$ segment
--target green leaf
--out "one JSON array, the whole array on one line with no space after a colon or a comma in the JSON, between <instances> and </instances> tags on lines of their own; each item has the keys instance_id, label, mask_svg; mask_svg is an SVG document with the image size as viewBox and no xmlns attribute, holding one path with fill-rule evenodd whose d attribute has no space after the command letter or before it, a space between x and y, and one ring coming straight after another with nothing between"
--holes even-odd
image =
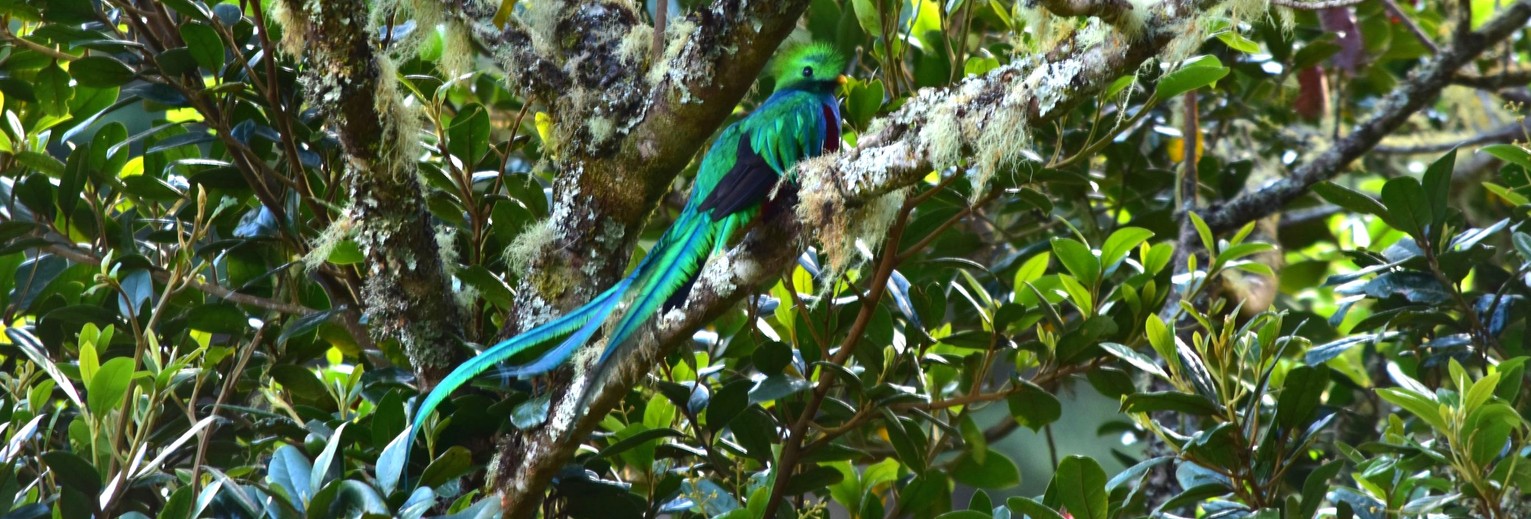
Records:
<instances>
[{"instance_id":1,"label":"green leaf","mask_svg":"<svg viewBox=\"0 0 1531 519\"><path fill-rule=\"evenodd\" d=\"M1072 276L1066 275L1059 275L1057 277L1065 292L1068 293L1070 301L1079 309L1082 314L1088 317L1095 315L1095 308L1093 299L1089 290Z\"/></svg>"},{"instance_id":2,"label":"green leaf","mask_svg":"<svg viewBox=\"0 0 1531 519\"><path fill-rule=\"evenodd\" d=\"M992 517L989 513L972 510L957 510L944 513L935 517L937 519L988 519Z\"/></svg>"},{"instance_id":3,"label":"green leaf","mask_svg":"<svg viewBox=\"0 0 1531 519\"><path fill-rule=\"evenodd\" d=\"M862 29L868 34L873 35L882 34L882 28L879 13L871 0L853 0L852 5L854 9L855 16Z\"/></svg>"},{"instance_id":4,"label":"green leaf","mask_svg":"<svg viewBox=\"0 0 1531 519\"><path fill-rule=\"evenodd\" d=\"M445 484L471 470L473 466L471 453L465 448L461 446L452 446L431 462L420 478L419 485L435 488Z\"/></svg>"},{"instance_id":5,"label":"green leaf","mask_svg":"<svg viewBox=\"0 0 1531 519\"><path fill-rule=\"evenodd\" d=\"M171 495L157 515L157 519L189 519L193 517L192 510L195 496L192 491L194 489L189 485L183 485L176 489Z\"/></svg>"},{"instance_id":6,"label":"green leaf","mask_svg":"<svg viewBox=\"0 0 1531 519\"><path fill-rule=\"evenodd\" d=\"M1102 246L1100 261L1105 272L1112 272L1126 257L1134 249L1154 235L1152 231L1138 227L1124 227L1116 230L1107 238Z\"/></svg>"},{"instance_id":7,"label":"green leaf","mask_svg":"<svg viewBox=\"0 0 1531 519\"><path fill-rule=\"evenodd\" d=\"M87 406L92 415L100 417L120 406L132 380L134 372L134 366L133 359L129 357L119 357L106 361L94 375L87 385Z\"/></svg>"},{"instance_id":8,"label":"green leaf","mask_svg":"<svg viewBox=\"0 0 1531 519\"><path fill-rule=\"evenodd\" d=\"M1531 151L1524 147L1516 144L1494 144L1479 148L1480 152L1487 153L1502 160L1522 167L1531 172Z\"/></svg>"},{"instance_id":9,"label":"green leaf","mask_svg":"<svg viewBox=\"0 0 1531 519\"><path fill-rule=\"evenodd\" d=\"M274 453L268 466L266 479L272 485L283 489L295 509L301 511L306 509L306 504L312 496L310 492L310 475L312 468L308 460L299 449L291 445L281 445Z\"/></svg>"},{"instance_id":10,"label":"green leaf","mask_svg":"<svg viewBox=\"0 0 1531 519\"><path fill-rule=\"evenodd\" d=\"M55 482L62 487L73 489L93 498L100 494L102 486L100 474L92 464L83 458L73 453L65 451L52 451L40 455L41 459L47 466Z\"/></svg>"},{"instance_id":11,"label":"green leaf","mask_svg":"<svg viewBox=\"0 0 1531 519\"><path fill-rule=\"evenodd\" d=\"M70 62L70 72L74 78L80 85L97 88L116 87L124 84L133 79L135 73L130 67L114 58L102 55L94 55Z\"/></svg>"},{"instance_id":12,"label":"green leaf","mask_svg":"<svg viewBox=\"0 0 1531 519\"><path fill-rule=\"evenodd\" d=\"M1313 185L1313 191L1329 202L1353 212L1371 214L1386 219L1391 218L1385 206L1370 196L1345 186L1326 181Z\"/></svg>"},{"instance_id":13,"label":"green leaf","mask_svg":"<svg viewBox=\"0 0 1531 519\"><path fill-rule=\"evenodd\" d=\"M1260 52L1260 45L1234 30L1229 31L1219 32L1216 37L1231 48L1237 51L1247 54L1256 54Z\"/></svg>"},{"instance_id":14,"label":"green leaf","mask_svg":"<svg viewBox=\"0 0 1531 519\"><path fill-rule=\"evenodd\" d=\"M1026 260L1017 271L1014 277L1013 286L1018 288L1028 283L1033 282L1042 277L1045 273L1051 259L1051 252L1043 251ZM1016 294L1021 293L1017 289Z\"/></svg>"},{"instance_id":15,"label":"green leaf","mask_svg":"<svg viewBox=\"0 0 1531 519\"><path fill-rule=\"evenodd\" d=\"M985 460L985 455L988 451L987 440L982 429L977 424L970 413L963 416L959 424L959 429L960 433L968 452L972 453L978 463L982 464Z\"/></svg>"},{"instance_id":16,"label":"green leaf","mask_svg":"<svg viewBox=\"0 0 1531 519\"><path fill-rule=\"evenodd\" d=\"M1035 500L1025 497L1010 497L1006 503L1007 507L1013 512L1018 512L1033 519L1065 519L1063 515L1058 512Z\"/></svg>"},{"instance_id":17,"label":"green leaf","mask_svg":"<svg viewBox=\"0 0 1531 519\"><path fill-rule=\"evenodd\" d=\"M1088 246L1075 240L1067 238L1053 238L1051 242L1052 249L1066 269L1083 283L1090 286L1095 286L1101 276L1101 261L1094 254Z\"/></svg>"},{"instance_id":18,"label":"green leaf","mask_svg":"<svg viewBox=\"0 0 1531 519\"><path fill-rule=\"evenodd\" d=\"M1204 55L1189 60L1176 70L1161 77L1156 87L1154 95L1158 100L1166 100L1185 93L1191 90L1211 85L1229 73L1230 69L1224 67L1216 56Z\"/></svg>"},{"instance_id":19,"label":"green leaf","mask_svg":"<svg viewBox=\"0 0 1531 519\"><path fill-rule=\"evenodd\" d=\"M1278 401L1276 419L1280 426L1289 429L1301 427L1311 420L1329 383L1329 375L1327 367L1320 366L1300 366L1291 370L1287 375Z\"/></svg>"},{"instance_id":20,"label":"green leaf","mask_svg":"<svg viewBox=\"0 0 1531 519\"><path fill-rule=\"evenodd\" d=\"M1435 220L1431 223L1440 223L1447 216L1448 203L1457 151L1453 149L1442 156L1428 167L1422 178L1422 186L1427 193Z\"/></svg>"},{"instance_id":21,"label":"green leaf","mask_svg":"<svg viewBox=\"0 0 1531 519\"><path fill-rule=\"evenodd\" d=\"M1481 407L1469 413L1463 427L1463 432L1467 437L1465 442L1469 449L1471 459L1479 466L1487 466L1503 452L1513 432L1517 429L1524 429L1525 423L1516 410L1505 404L1496 402Z\"/></svg>"},{"instance_id":22,"label":"green leaf","mask_svg":"<svg viewBox=\"0 0 1531 519\"><path fill-rule=\"evenodd\" d=\"M1203 219L1198 213L1191 211L1186 214L1197 232L1202 242L1204 248L1210 253L1216 254L1218 251L1218 244L1213 233Z\"/></svg>"},{"instance_id":23,"label":"green leaf","mask_svg":"<svg viewBox=\"0 0 1531 519\"><path fill-rule=\"evenodd\" d=\"M447 132L449 152L463 161L464 167L471 168L486 156L489 149L490 123L488 113L481 105L471 104L460 112L452 120Z\"/></svg>"},{"instance_id":24,"label":"green leaf","mask_svg":"<svg viewBox=\"0 0 1531 519\"><path fill-rule=\"evenodd\" d=\"M1145 332L1152 348L1169 367L1171 374L1178 374L1181 370L1176 339L1173 332L1163 320L1155 314L1151 314L1145 321Z\"/></svg>"},{"instance_id":25,"label":"green leaf","mask_svg":"<svg viewBox=\"0 0 1531 519\"><path fill-rule=\"evenodd\" d=\"M683 433L674 429L664 428L642 430L611 444L597 453L596 457L605 458L617 455L650 442L669 437L684 437Z\"/></svg>"},{"instance_id":26,"label":"green leaf","mask_svg":"<svg viewBox=\"0 0 1531 519\"><path fill-rule=\"evenodd\" d=\"M412 447L412 436L407 428L385 446L376 463L376 476L379 486L385 494L392 494L400 481L406 468L407 456Z\"/></svg>"},{"instance_id":27,"label":"green leaf","mask_svg":"<svg viewBox=\"0 0 1531 519\"><path fill-rule=\"evenodd\" d=\"M1061 418L1062 410L1060 401L1052 394L1029 382L1020 381L1021 386L1018 390L1007 397L1007 404L1011 415L1016 421L1020 425L1037 431Z\"/></svg>"},{"instance_id":28,"label":"green leaf","mask_svg":"<svg viewBox=\"0 0 1531 519\"><path fill-rule=\"evenodd\" d=\"M388 506L372 487L359 480L345 479L333 481L315 494L309 512L311 517L364 517L372 515L384 516L388 515Z\"/></svg>"},{"instance_id":29,"label":"green leaf","mask_svg":"<svg viewBox=\"0 0 1531 519\"><path fill-rule=\"evenodd\" d=\"M1217 413L1216 405L1202 396L1188 393L1170 392L1148 392L1128 395L1123 401L1121 408L1123 412L1136 413L1141 413L1165 411L1176 411L1201 416L1209 416Z\"/></svg>"},{"instance_id":30,"label":"green leaf","mask_svg":"<svg viewBox=\"0 0 1531 519\"><path fill-rule=\"evenodd\" d=\"M314 503L318 503L318 495L325 484L335 479L340 473L336 466L336 453L342 442L344 430L351 422L345 422L335 429L320 454L315 460L309 476L309 494L315 496Z\"/></svg>"},{"instance_id":31,"label":"green leaf","mask_svg":"<svg viewBox=\"0 0 1531 519\"><path fill-rule=\"evenodd\" d=\"M1434 398L1414 391L1401 388L1380 388L1376 390L1381 398L1400 407L1428 423L1438 432L1444 433L1449 430L1446 423L1439 410L1440 405Z\"/></svg>"},{"instance_id":32,"label":"green leaf","mask_svg":"<svg viewBox=\"0 0 1531 519\"><path fill-rule=\"evenodd\" d=\"M1020 481L1020 473L1015 463L1002 453L997 451L990 451L980 456L972 452L964 452L958 459L950 475L954 480L970 486L982 488L1004 488L1018 485ZM979 457L983 458L982 462L978 461Z\"/></svg>"},{"instance_id":33,"label":"green leaf","mask_svg":"<svg viewBox=\"0 0 1531 519\"><path fill-rule=\"evenodd\" d=\"M213 74L218 74L222 69L225 59L225 48L222 40L216 30L211 26L200 23L186 23L180 26L180 33L196 63Z\"/></svg>"},{"instance_id":34,"label":"green leaf","mask_svg":"<svg viewBox=\"0 0 1531 519\"><path fill-rule=\"evenodd\" d=\"M331 400L327 389L324 384L310 368L291 364L278 364L270 367L270 373L273 379L296 401L311 404L323 402Z\"/></svg>"},{"instance_id":35,"label":"green leaf","mask_svg":"<svg viewBox=\"0 0 1531 519\"><path fill-rule=\"evenodd\" d=\"M1169 375L1153 360L1122 344L1111 342L1103 342L1099 344L1103 350L1125 361L1139 370L1169 381Z\"/></svg>"},{"instance_id":36,"label":"green leaf","mask_svg":"<svg viewBox=\"0 0 1531 519\"><path fill-rule=\"evenodd\" d=\"M1482 184L1485 189L1493 193L1513 205L1518 206L1525 205L1531 202L1527 197L1500 185L1490 182L1483 182Z\"/></svg>"},{"instance_id":37,"label":"green leaf","mask_svg":"<svg viewBox=\"0 0 1531 519\"><path fill-rule=\"evenodd\" d=\"M1345 463L1342 459L1329 462L1312 471L1305 480L1302 487L1302 498L1300 511L1293 519L1314 519L1330 487L1329 481L1338 475Z\"/></svg>"},{"instance_id":38,"label":"green leaf","mask_svg":"<svg viewBox=\"0 0 1531 519\"><path fill-rule=\"evenodd\" d=\"M1070 456L1061 460L1047 491L1047 495L1054 496L1075 519L1107 519L1109 515L1109 497L1105 489L1108 479L1103 469L1094 459L1082 456Z\"/></svg>"},{"instance_id":39,"label":"green leaf","mask_svg":"<svg viewBox=\"0 0 1531 519\"><path fill-rule=\"evenodd\" d=\"M70 78L69 74L56 65L49 65L38 72L35 79L35 93L40 106L46 114L56 116L66 115L69 111L69 102L75 91L70 85Z\"/></svg>"},{"instance_id":40,"label":"green leaf","mask_svg":"<svg viewBox=\"0 0 1531 519\"><path fill-rule=\"evenodd\" d=\"M212 15L211 11L199 0L162 0L164 4L180 14L192 17L197 20L206 22L210 20Z\"/></svg>"},{"instance_id":41,"label":"green leaf","mask_svg":"<svg viewBox=\"0 0 1531 519\"><path fill-rule=\"evenodd\" d=\"M864 83L858 82L850 89L846 99L846 112L847 118L855 128L865 128L872 118L882 106L886 88L879 78Z\"/></svg>"},{"instance_id":42,"label":"green leaf","mask_svg":"<svg viewBox=\"0 0 1531 519\"><path fill-rule=\"evenodd\" d=\"M1416 239L1425 242L1430 240L1425 230L1433 228L1436 218L1431 200L1419 182L1411 177L1400 177L1392 179L1385 183L1381 191L1382 201L1393 218L1389 223L1396 228L1407 233Z\"/></svg>"}]
</instances>

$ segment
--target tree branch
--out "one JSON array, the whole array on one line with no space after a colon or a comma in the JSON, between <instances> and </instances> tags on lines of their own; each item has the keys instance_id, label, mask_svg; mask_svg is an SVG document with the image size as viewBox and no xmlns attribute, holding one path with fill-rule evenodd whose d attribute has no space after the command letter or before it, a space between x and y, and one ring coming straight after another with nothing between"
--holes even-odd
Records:
<instances>
[{"instance_id":1,"label":"tree branch","mask_svg":"<svg viewBox=\"0 0 1531 519\"><path fill-rule=\"evenodd\" d=\"M1351 133L1310 162L1300 167L1293 174L1258 191L1242 195L1202 215L1215 232L1230 230L1279 210L1287 203L1307 193L1311 185L1339 176L1346 166L1376 146L1382 138L1397 129L1414 113L1436 98L1442 89L1457 75L1457 71L1491 46L1523 28L1527 20L1531 18L1531 0L1520 0L1506 7L1478 30L1462 33L1452 42L1451 46L1416 68L1409 78L1379 103L1377 111Z\"/></svg>"},{"instance_id":2,"label":"tree branch","mask_svg":"<svg viewBox=\"0 0 1531 519\"><path fill-rule=\"evenodd\" d=\"M1517 139L1524 139L1531 134L1531 128L1524 120L1508 123L1469 137L1441 142L1394 146L1386 145L1379 145L1374 148L1374 153L1391 154L1429 154L1440 153L1457 148L1489 144L1513 142Z\"/></svg>"},{"instance_id":3,"label":"tree branch","mask_svg":"<svg viewBox=\"0 0 1531 519\"><path fill-rule=\"evenodd\" d=\"M188 285L205 293L233 303L252 306L275 312L299 316L317 313L314 309L301 305L288 303L249 294L241 293L220 285L194 279L186 279ZM61 243L62 238L44 237L52 243L37 248L40 250L54 254L79 264L100 265L101 258L66 243ZM151 267L148 272L157 282L168 283L171 278L171 272L157 267Z\"/></svg>"},{"instance_id":4,"label":"tree branch","mask_svg":"<svg viewBox=\"0 0 1531 519\"><path fill-rule=\"evenodd\" d=\"M1513 70L1507 70L1489 74L1481 74L1461 73L1454 75L1451 79L1451 83L1485 90L1497 90L1505 88L1522 87L1531 82L1531 69L1517 69Z\"/></svg>"},{"instance_id":5,"label":"tree branch","mask_svg":"<svg viewBox=\"0 0 1531 519\"><path fill-rule=\"evenodd\" d=\"M362 292L364 311L373 334L398 340L421 379L430 383L445 375L463 354L457 347L461 318L424 201L424 189L417 176L412 120L418 116L402 102L391 61L377 52L378 44L368 26L354 21L369 8L363 0L283 0L291 13L321 13L305 25L303 46L312 61L327 66L309 70L311 74L324 74L309 83L319 91L310 94L332 118L332 123L345 150L347 174L353 199L345 218L354 223L355 239L365 253L368 272ZM307 9L302 1L324 3Z\"/></svg>"}]
</instances>

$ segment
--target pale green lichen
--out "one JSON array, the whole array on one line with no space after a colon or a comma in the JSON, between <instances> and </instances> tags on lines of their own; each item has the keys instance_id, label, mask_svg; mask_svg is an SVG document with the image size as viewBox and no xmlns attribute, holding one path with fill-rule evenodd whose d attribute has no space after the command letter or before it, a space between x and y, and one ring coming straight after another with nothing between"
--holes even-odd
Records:
<instances>
[{"instance_id":1,"label":"pale green lichen","mask_svg":"<svg viewBox=\"0 0 1531 519\"><path fill-rule=\"evenodd\" d=\"M448 226L437 226L434 235L443 272L448 276L454 275L459 263L459 256L456 244L458 232L456 228Z\"/></svg>"},{"instance_id":2,"label":"pale green lichen","mask_svg":"<svg viewBox=\"0 0 1531 519\"><path fill-rule=\"evenodd\" d=\"M593 145L598 145L604 143L614 136L616 131L615 125L611 119L603 116L596 115L590 118L586 125Z\"/></svg>"},{"instance_id":3,"label":"pale green lichen","mask_svg":"<svg viewBox=\"0 0 1531 519\"><path fill-rule=\"evenodd\" d=\"M1160 62L1173 66L1177 66L1196 52L1208 36L1211 25L1206 20L1222 19L1227 21L1229 26L1237 30L1241 24L1254 18L1268 13L1269 0L1233 0L1228 2L1224 2L1199 13L1178 13L1172 3L1164 3L1165 15L1170 20L1179 19L1184 20L1179 26L1166 29L1178 34L1164 49L1159 55Z\"/></svg>"},{"instance_id":4,"label":"pale green lichen","mask_svg":"<svg viewBox=\"0 0 1531 519\"><path fill-rule=\"evenodd\" d=\"M1131 8L1124 13L1122 18L1117 25L1119 31L1130 38L1136 38L1141 35L1146 27L1152 11L1163 0L1128 0Z\"/></svg>"},{"instance_id":5,"label":"pale green lichen","mask_svg":"<svg viewBox=\"0 0 1531 519\"><path fill-rule=\"evenodd\" d=\"M376 55L378 70L377 84L374 93L374 109L383 123L382 135L391 145L379 145L379 162L376 166L387 174L398 175L408 172L417 172L414 162L418 152L419 141L416 137L422 123L422 117L417 107L406 102L398 87L396 63L386 55Z\"/></svg>"},{"instance_id":6,"label":"pale green lichen","mask_svg":"<svg viewBox=\"0 0 1531 519\"><path fill-rule=\"evenodd\" d=\"M670 77L672 72L671 64L679 58L686 48L697 29L696 25L688 19L681 18L670 22L665 31L665 49L660 61L650 64L650 70L645 76L650 84L657 84Z\"/></svg>"},{"instance_id":7,"label":"pale green lichen","mask_svg":"<svg viewBox=\"0 0 1531 519\"><path fill-rule=\"evenodd\" d=\"M803 176L796 211L799 219L815 232L817 240L822 246L822 251L827 258L823 274L826 279L834 280L841 273L871 258L870 252L878 249L886 237L887 232L903 203L907 190L899 189L861 204L852 206L847 204L837 180L829 175L811 174ZM827 155L799 163L799 171L825 172L834 170L838 155ZM834 283L824 283L826 289L834 287Z\"/></svg>"},{"instance_id":8,"label":"pale green lichen","mask_svg":"<svg viewBox=\"0 0 1531 519\"><path fill-rule=\"evenodd\" d=\"M956 102L940 103L930 111L928 122L919 130L919 138L926 143L926 147L929 151L929 159L937 171L958 166L962 159L963 143L970 141L964 137L962 129L962 119L956 112L956 107L960 105Z\"/></svg>"},{"instance_id":9,"label":"pale green lichen","mask_svg":"<svg viewBox=\"0 0 1531 519\"><path fill-rule=\"evenodd\" d=\"M448 77L456 77L472 71L472 58L476 55L468 35L469 27L459 22L443 24L441 34L443 41L442 52L439 65L446 72Z\"/></svg>"},{"instance_id":10,"label":"pale green lichen","mask_svg":"<svg viewBox=\"0 0 1531 519\"><path fill-rule=\"evenodd\" d=\"M1039 6L1033 7L1024 7L1030 2L1016 2L1015 18L1020 20L1026 31L1030 33L1031 39L1028 45L1017 45L1017 49L1024 49L1036 52L1052 48L1072 34L1076 26L1075 20L1056 16L1046 9Z\"/></svg>"},{"instance_id":11,"label":"pale green lichen","mask_svg":"<svg viewBox=\"0 0 1531 519\"><path fill-rule=\"evenodd\" d=\"M536 0L523 4L522 19L532 38L534 50L542 55L553 55L558 46L557 41L559 35L556 30L559 19L566 7L565 2L560 0Z\"/></svg>"},{"instance_id":12,"label":"pale green lichen","mask_svg":"<svg viewBox=\"0 0 1531 519\"><path fill-rule=\"evenodd\" d=\"M653 41L653 27L643 24L637 24L628 32L624 35L617 51L617 55L624 63L633 64L643 63L652 51Z\"/></svg>"},{"instance_id":13,"label":"pale green lichen","mask_svg":"<svg viewBox=\"0 0 1531 519\"><path fill-rule=\"evenodd\" d=\"M526 272L537 254L547 246L554 241L554 227L549 219L543 219L528 225L513 241L504 251L504 257L513 272Z\"/></svg>"},{"instance_id":14,"label":"pale green lichen","mask_svg":"<svg viewBox=\"0 0 1531 519\"><path fill-rule=\"evenodd\" d=\"M289 1L280 1L272 3L270 13L272 18L283 28L281 41L279 43L282 50L292 56L302 56L307 43L306 36L311 30L309 22L310 18L306 14L294 13L288 6Z\"/></svg>"},{"instance_id":15,"label":"pale green lichen","mask_svg":"<svg viewBox=\"0 0 1531 519\"><path fill-rule=\"evenodd\" d=\"M333 253L336 247L353 233L355 220L349 217L354 212L348 209L341 214L348 215L334 221L317 237L311 242L309 251L303 256L302 261L306 271L311 272L323 265Z\"/></svg>"}]
</instances>

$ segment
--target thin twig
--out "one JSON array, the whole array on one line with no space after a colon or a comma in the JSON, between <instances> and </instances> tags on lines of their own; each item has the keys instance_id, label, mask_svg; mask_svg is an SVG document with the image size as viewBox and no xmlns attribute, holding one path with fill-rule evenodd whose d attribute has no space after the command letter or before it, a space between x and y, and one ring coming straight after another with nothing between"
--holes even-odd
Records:
<instances>
[{"instance_id":1,"label":"thin twig","mask_svg":"<svg viewBox=\"0 0 1531 519\"><path fill-rule=\"evenodd\" d=\"M1423 30L1413 19L1402 10L1395 0L1380 0L1383 6L1395 19L1400 20L1403 25L1424 45L1431 50L1432 54L1438 54L1440 51L1438 44L1431 38Z\"/></svg>"},{"instance_id":2,"label":"thin twig","mask_svg":"<svg viewBox=\"0 0 1531 519\"><path fill-rule=\"evenodd\" d=\"M654 22L653 27L653 36L651 50L653 56L651 64L652 67L660 67L664 66L662 63L665 52L665 35L668 11L668 0L654 0L655 11L653 17Z\"/></svg>"},{"instance_id":3,"label":"thin twig","mask_svg":"<svg viewBox=\"0 0 1531 519\"><path fill-rule=\"evenodd\" d=\"M253 306L280 313L295 315L309 315L319 311L305 306L304 306L237 292L226 287L193 279L187 280L190 286L206 293L234 303ZM66 244L54 242L38 249L63 257L73 262L92 265L100 265L101 259L93 255ZM171 278L171 272L157 267L150 267L151 277L160 282L168 282Z\"/></svg>"},{"instance_id":4,"label":"thin twig","mask_svg":"<svg viewBox=\"0 0 1531 519\"><path fill-rule=\"evenodd\" d=\"M55 48L39 44L8 32L4 32L5 39L10 42L17 45L60 61L70 61L79 59L83 56L77 56L65 53Z\"/></svg>"},{"instance_id":5,"label":"thin twig","mask_svg":"<svg viewBox=\"0 0 1531 519\"><path fill-rule=\"evenodd\" d=\"M1314 1L1292 0L1271 0L1271 4L1274 5L1293 9L1308 10L1318 10L1343 7L1349 7L1361 4L1365 0L1318 0Z\"/></svg>"},{"instance_id":6,"label":"thin twig","mask_svg":"<svg viewBox=\"0 0 1531 519\"><path fill-rule=\"evenodd\" d=\"M790 427L776 469L775 481L763 517L775 517L775 513L783 501L800 456L803 450L805 435L810 424L837 379L829 370L821 370L814 390L798 418ZM850 329L830 362L841 366L847 362L862 338L873 317L897 262L897 254L885 254L871 280L867 297L869 303L863 305ZM898 250L899 244L914 206L905 203L888 234L884 249L891 251Z\"/></svg>"},{"instance_id":7,"label":"thin twig","mask_svg":"<svg viewBox=\"0 0 1531 519\"><path fill-rule=\"evenodd\" d=\"M1462 139L1440 142L1400 146L1380 145L1373 149L1374 153L1390 154L1432 154L1444 152L1452 149L1489 144L1513 142L1517 139L1525 139L1531 129L1524 121L1516 121L1476 135Z\"/></svg>"}]
</instances>

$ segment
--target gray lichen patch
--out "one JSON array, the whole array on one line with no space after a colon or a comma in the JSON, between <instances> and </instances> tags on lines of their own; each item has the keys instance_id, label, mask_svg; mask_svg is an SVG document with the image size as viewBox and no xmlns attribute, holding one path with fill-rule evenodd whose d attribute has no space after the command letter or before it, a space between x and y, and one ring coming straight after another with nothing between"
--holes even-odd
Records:
<instances>
[{"instance_id":1,"label":"gray lichen patch","mask_svg":"<svg viewBox=\"0 0 1531 519\"><path fill-rule=\"evenodd\" d=\"M665 30L665 49L660 61L650 64L650 69L646 75L648 83L655 85L667 80L677 87L687 82L689 76L698 73L694 71L688 73L686 69L672 66L680 61L681 57L688 52L700 52L692 44L698 29L695 23L688 19L682 19L671 21ZM689 92L683 91L682 96L683 100L689 98Z\"/></svg>"},{"instance_id":2,"label":"gray lichen patch","mask_svg":"<svg viewBox=\"0 0 1531 519\"><path fill-rule=\"evenodd\" d=\"M839 273L870 258L863 251L876 250L886 237L888 229L904 200L906 190L900 189L859 204L849 204L844 196L846 192L837 180L821 173L834 170L839 155L829 155L805 161L798 166L800 172L810 172L802 177L796 213L798 217L822 245L824 254L828 257L826 275L832 280ZM827 288L834 283L826 283ZM863 155L862 160L869 158Z\"/></svg>"}]
</instances>

